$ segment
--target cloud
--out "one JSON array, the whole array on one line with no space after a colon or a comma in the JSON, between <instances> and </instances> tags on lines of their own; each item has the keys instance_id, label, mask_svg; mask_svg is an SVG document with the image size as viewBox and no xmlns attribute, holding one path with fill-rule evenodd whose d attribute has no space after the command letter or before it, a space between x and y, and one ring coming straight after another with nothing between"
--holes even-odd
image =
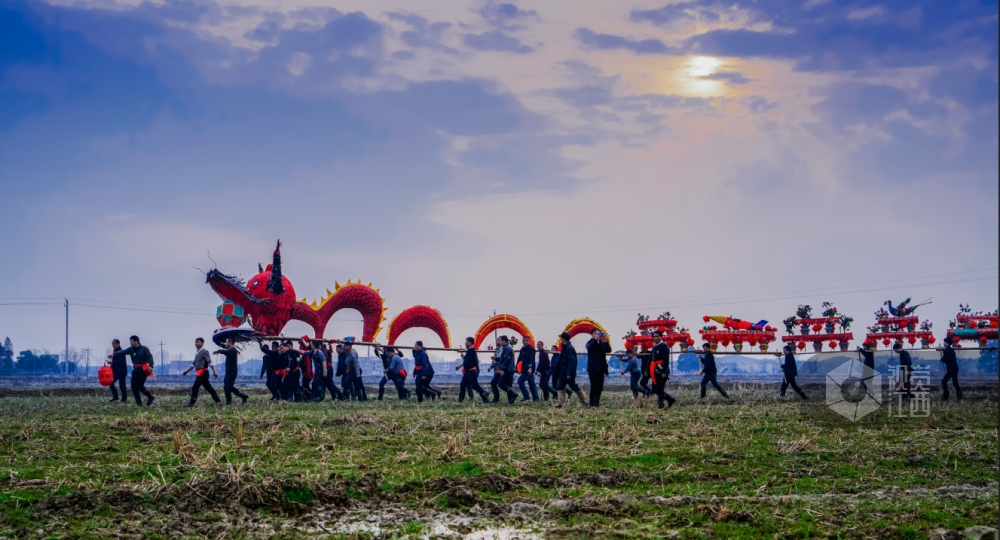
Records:
<instances>
[{"instance_id":1,"label":"cloud","mask_svg":"<svg viewBox=\"0 0 1000 540\"><path fill-rule=\"evenodd\" d=\"M466 45L478 50L483 51L510 52L516 54L526 54L534 51L533 47L522 44L520 40L514 37L510 36L499 30L495 30L478 34L468 33L463 35L463 41Z\"/></svg>"},{"instance_id":2,"label":"cloud","mask_svg":"<svg viewBox=\"0 0 1000 540\"><path fill-rule=\"evenodd\" d=\"M749 79L742 72L716 72L699 78L710 80L715 80L724 81L730 84L739 85L746 84L753 81L753 79Z\"/></svg>"},{"instance_id":3,"label":"cloud","mask_svg":"<svg viewBox=\"0 0 1000 540\"><path fill-rule=\"evenodd\" d=\"M491 25L500 29L510 31L520 30L525 28L525 22L532 19L538 19L538 13L534 10L523 10L511 3L496 3L491 0L479 11L480 15Z\"/></svg>"},{"instance_id":4,"label":"cloud","mask_svg":"<svg viewBox=\"0 0 1000 540\"><path fill-rule=\"evenodd\" d=\"M681 54L680 50L674 47L669 47L660 40L654 39L637 40L609 34L599 34L587 28L577 28L572 35L585 49L596 50L607 50L624 49L640 55L653 54Z\"/></svg>"},{"instance_id":5,"label":"cloud","mask_svg":"<svg viewBox=\"0 0 1000 540\"><path fill-rule=\"evenodd\" d=\"M457 50L441 43L445 31L452 26L449 22L431 22L424 18L414 14L407 14L399 12L388 12L387 16L390 20L404 23L412 28L412 30L402 32L399 37L407 45L414 48L425 48L435 51L455 55L460 54Z\"/></svg>"},{"instance_id":6,"label":"cloud","mask_svg":"<svg viewBox=\"0 0 1000 540\"><path fill-rule=\"evenodd\" d=\"M679 22L700 21L711 23L719 21L720 17L717 13L704 8L703 2L680 2L656 9L646 10L633 10L630 14L630 21L635 22L649 22L658 26L669 26Z\"/></svg>"}]
</instances>

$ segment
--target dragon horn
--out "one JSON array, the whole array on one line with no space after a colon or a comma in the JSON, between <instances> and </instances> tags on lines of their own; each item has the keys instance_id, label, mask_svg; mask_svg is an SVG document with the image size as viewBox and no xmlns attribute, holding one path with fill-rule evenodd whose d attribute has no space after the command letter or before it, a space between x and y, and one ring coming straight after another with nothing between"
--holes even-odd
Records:
<instances>
[{"instance_id":1,"label":"dragon horn","mask_svg":"<svg viewBox=\"0 0 1000 540\"><path fill-rule=\"evenodd\" d=\"M259 262L258 265L258 269L259 273L263 273L264 270L261 264Z\"/></svg>"},{"instance_id":2,"label":"dragon horn","mask_svg":"<svg viewBox=\"0 0 1000 540\"><path fill-rule=\"evenodd\" d=\"M269 291L275 294L281 294L285 292L284 290L281 272L281 260L280 251L281 243L279 239L273 254L272 271L267 287Z\"/></svg>"}]
</instances>

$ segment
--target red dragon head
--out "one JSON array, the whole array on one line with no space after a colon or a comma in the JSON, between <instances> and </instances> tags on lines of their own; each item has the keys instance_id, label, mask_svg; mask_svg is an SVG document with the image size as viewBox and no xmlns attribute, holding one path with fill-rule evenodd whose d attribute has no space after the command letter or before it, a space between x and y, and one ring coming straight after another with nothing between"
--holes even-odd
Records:
<instances>
[{"instance_id":1,"label":"red dragon head","mask_svg":"<svg viewBox=\"0 0 1000 540\"><path fill-rule=\"evenodd\" d=\"M273 253L273 263L262 269L245 284L238 277L224 274L217 269L210 270L206 275L206 281L223 300L230 300L243 308L254 330L267 335L277 335L291 318L295 300L294 290L289 280L282 275L280 252L280 239Z\"/></svg>"}]
</instances>

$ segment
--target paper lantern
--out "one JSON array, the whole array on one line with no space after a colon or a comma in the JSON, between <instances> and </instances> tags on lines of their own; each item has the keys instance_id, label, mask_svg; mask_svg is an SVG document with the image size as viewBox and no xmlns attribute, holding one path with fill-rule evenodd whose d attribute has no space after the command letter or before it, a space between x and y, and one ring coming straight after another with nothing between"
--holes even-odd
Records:
<instances>
[{"instance_id":1,"label":"paper lantern","mask_svg":"<svg viewBox=\"0 0 1000 540\"><path fill-rule=\"evenodd\" d=\"M936 338L933 336L932 336L928 338L928 342L931 344L933 344L936 342Z\"/></svg>"},{"instance_id":2,"label":"paper lantern","mask_svg":"<svg viewBox=\"0 0 1000 540\"><path fill-rule=\"evenodd\" d=\"M751 347L756 346L758 342L756 338L750 338L748 342Z\"/></svg>"},{"instance_id":3,"label":"paper lantern","mask_svg":"<svg viewBox=\"0 0 1000 540\"><path fill-rule=\"evenodd\" d=\"M990 321L990 327L996 329L998 328L998 321Z\"/></svg>"},{"instance_id":4,"label":"paper lantern","mask_svg":"<svg viewBox=\"0 0 1000 540\"><path fill-rule=\"evenodd\" d=\"M695 342L693 339L689 339L687 342L688 347L696 345L695 344Z\"/></svg>"},{"instance_id":5,"label":"paper lantern","mask_svg":"<svg viewBox=\"0 0 1000 540\"><path fill-rule=\"evenodd\" d=\"M812 330L816 332L820 331L822 329L822 325L818 324L812 326Z\"/></svg>"},{"instance_id":6,"label":"paper lantern","mask_svg":"<svg viewBox=\"0 0 1000 540\"><path fill-rule=\"evenodd\" d=\"M979 339L979 343L981 347L985 347L987 344L987 339L985 336L981 336Z\"/></svg>"},{"instance_id":7,"label":"paper lantern","mask_svg":"<svg viewBox=\"0 0 1000 540\"><path fill-rule=\"evenodd\" d=\"M869 346L874 344L874 341L871 339L869 338L864 341L865 346L866 345L870 345Z\"/></svg>"},{"instance_id":8,"label":"paper lantern","mask_svg":"<svg viewBox=\"0 0 1000 540\"><path fill-rule=\"evenodd\" d=\"M831 341L830 340L829 345L831 349L835 349L837 346L837 342L835 341Z\"/></svg>"},{"instance_id":9,"label":"paper lantern","mask_svg":"<svg viewBox=\"0 0 1000 540\"><path fill-rule=\"evenodd\" d=\"M805 349L806 345L805 342L798 342L797 347L797 348L801 350Z\"/></svg>"},{"instance_id":10,"label":"paper lantern","mask_svg":"<svg viewBox=\"0 0 1000 540\"><path fill-rule=\"evenodd\" d=\"M890 340L886 338L882 340L882 344L885 346L887 346L890 344Z\"/></svg>"},{"instance_id":11,"label":"paper lantern","mask_svg":"<svg viewBox=\"0 0 1000 540\"><path fill-rule=\"evenodd\" d=\"M721 344L724 346L722 347L726 347L730 344L729 340L725 339L721 341Z\"/></svg>"},{"instance_id":12,"label":"paper lantern","mask_svg":"<svg viewBox=\"0 0 1000 540\"><path fill-rule=\"evenodd\" d=\"M671 340L666 341L666 342L669 348L673 348L677 341Z\"/></svg>"},{"instance_id":13,"label":"paper lantern","mask_svg":"<svg viewBox=\"0 0 1000 540\"><path fill-rule=\"evenodd\" d=\"M239 327L244 322L244 307L235 304L232 300L227 300L217 308L217 319L223 328L232 328Z\"/></svg>"},{"instance_id":14,"label":"paper lantern","mask_svg":"<svg viewBox=\"0 0 1000 540\"><path fill-rule=\"evenodd\" d=\"M666 333L667 329L665 326L661 326L657 328L658 331L662 333Z\"/></svg>"},{"instance_id":15,"label":"paper lantern","mask_svg":"<svg viewBox=\"0 0 1000 540\"><path fill-rule=\"evenodd\" d=\"M98 371L98 377L99 383L103 386L107 387L112 385L114 381L113 372L111 368L107 366L102 366Z\"/></svg>"},{"instance_id":16,"label":"paper lantern","mask_svg":"<svg viewBox=\"0 0 1000 540\"><path fill-rule=\"evenodd\" d=\"M915 344L916 340L916 338L911 336L911 337L908 338L908 343L912 345Z\"/></svg>"}]
</instances>

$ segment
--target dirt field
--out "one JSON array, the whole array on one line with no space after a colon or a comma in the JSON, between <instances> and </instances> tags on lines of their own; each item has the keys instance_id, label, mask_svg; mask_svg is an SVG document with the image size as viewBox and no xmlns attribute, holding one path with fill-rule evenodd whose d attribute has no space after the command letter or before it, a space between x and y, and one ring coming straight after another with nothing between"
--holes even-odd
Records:
<instances>
[{"instance_id":1,"label":"dirt field","mask_svg":"<svg viewBox=\"0 0 1000 540\"><path fill-rule=\"evenodd\" d=\"M810 387L811 401L779 400L773 384L735 384L728 401L713 393L701 402L693 385L669 388L681 400L673 409L637 408L625 392L606 393L601 408L556 410L543 403L486 406L448 400L422 404L397 402L274 404L256 388L248 406L216 407L203 397L195 410L183 409L185 389L152 388L159 398L151 409L110 404L105 389L4 390L0 405L0 536L40 538L461 538L943 538L987 537L998 520L996 385L969 386L963 404L932 402L929 417L892 417L888 408L851 423L826 409L821 386ZM445 388L449 399L458 389Z\"/></svg>"}]
</instances>

